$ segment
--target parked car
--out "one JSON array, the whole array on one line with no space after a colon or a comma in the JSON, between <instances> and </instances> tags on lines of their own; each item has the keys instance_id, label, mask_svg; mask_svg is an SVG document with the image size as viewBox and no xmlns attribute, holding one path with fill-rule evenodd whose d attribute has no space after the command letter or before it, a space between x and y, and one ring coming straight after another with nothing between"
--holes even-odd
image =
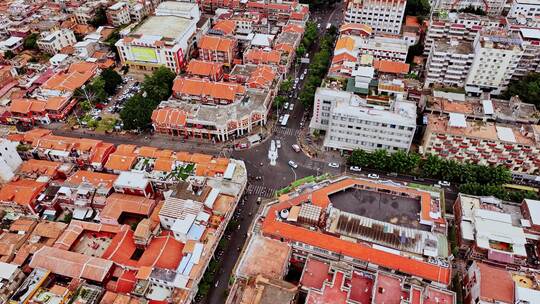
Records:
<instances>
[{"instance_id":1,"label":"parked car","mask_svg":"<svg viewBox=\"0 0 540 304\"><path fill-rule=\"evenodd\" d=\"M305 76L305 74L301 74L303 75L300 75L300 80L303 80Z\"/></svg>"},{"instance_id":2,"label":"parked car","mask_svg":"<svg viewBox=\"0 0 540 304\"><path fill-rule=\"evenodd\" d=\"M285 110L289 108L289 104L287 101L284 105L284 108Z\"/></svg>"},{"instance_id":3,"label":"parked car","mask_svg":"<svg viewBox=\"0 0 540 304\"><path fill-rule=\"evenodd\" d=\"M334 162L332 162L328 164L329 167L334 168L339 168L339 164Z\"/></svg>"},{"instance_id":4,"label":"parked car","mask_svg":"<svg viewBox=\"0 0 540 304\"><path fill-rule=\"evenodd\" d=\"M350 171L357 172L361 172L361 168L358 166L350 166Z\"/></svg>"},{"instance_id":5,"label":"parked car","mask_svg":"<svg viewBox=\"0 0 540 304\"><path fill-rule=\"evenodd\" d=\"M370 173L369 175L368 173L368 177L374 179L379 179L379 175L377 174Z\"/></svg>"},{"instance_id":6,"label":"parked car","mask_svg":"<svg viewBox=\"0 0 540 304\"><path fill-rule=\"evenodd\" d=\"M294 105L292 102L289 106L289 110L292 111L293 111L294 107Z\"/></svg>"},{"instance_id":7,"label":"parked car","mask_svg":"<svg viewBox=\"0 0 540 304\"><path fill-rule=\"evenodd\" d=\"M276 148L279 149L281 148L281 141L280 140L276 140Z\"/></svg>"},{"instance_id":8,"label":"parked car","mask_svg":"<svg viewBox=\"0 0 540 304\"><path fill-rule=\"evenodd\" d=\"M438 185L442 186L443 187L449 187L451 186L450 182L446 181L438 181Z\"/></svg>"},{"instance_id":9,"label":"parked car","mask_svg":"<svg viewBox=\"0 0 540 304\"><path fill-rule=\"evenodd\" d=\"M288 163L289 166L296 169L297 167L298 169L298 166L294 161L290 160Z\"/></svg>"},{"instance_id":10,"label":"parked car","mask_svg":"<svg viewBox=\"0 0 540 304\"><path fill-rule=\"evenodd\" d=\"M283 115L282 114L279 118L279 122L281 123L283 119Z\"/></svg>"},{"instance_id":11,"label":"parked car","mask_svg":"<svg viewBox=\"0 0 540 304\"><path fill-rule=\"evenodd\" d=\"M298 153L299 152L302 150L300 148L297 144L293 144L292 147L293 150Z\"/></svg>"}]
</instances>

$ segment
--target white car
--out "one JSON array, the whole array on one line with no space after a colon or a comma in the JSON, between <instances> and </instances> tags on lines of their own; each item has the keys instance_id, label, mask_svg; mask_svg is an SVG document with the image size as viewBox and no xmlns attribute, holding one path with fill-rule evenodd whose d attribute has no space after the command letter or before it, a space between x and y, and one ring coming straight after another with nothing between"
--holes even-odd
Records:
<instances>
[{"instance_id":1,"label":"white car","mask_svg":"<svg viewBox=\"0 0 540 304\"><path fill-rule=\"evenodd\" d=\"M367 175L369 176L367 177L374 179L379 179L379 175L378 174L374 174L372 173Z\"/></svg>"},{"instance_id":2,"label":"white car","mask_svg":"<svg viewBox=\"0 0 540 304\"><path fill-rule=\"evenodd\" d=\"M358 166L350 166L350 171L359 172L361 172L361 168Z\"/></svg>"},{"instance_id":3,"label":"white car","mask_svg":"<svg viewBox=\"0 0 540 304\"><path fill-rule=\"evenodd\" d=\"M284 105L284 109L288 109L289 108L289 104L287 101Z\"/></svg>"},{"instance_id":4,"label":"white car","mask_svg":"<svg viewBox=\"0 0 540 304\"><path fill-rule=\"evenodd\" d=\"M339 168L339 164L334 162L332 162L328 164L329 167L334 168Z\"/></svg>"},{"instance_id":5,"label":"white car","mask_svg":"<svg viewBox=\"0 0 540 304\"><path fill-rule=\"evenodd\" d=\"M279 118L279 122L281 123L284 117L282 114Z\"/></svg>"},{"instance_id":6,"label":"white car","mask_svg":"<svg viewBox=\"0 0 540 304\"><path fill-rule=\"evenodd\" d=\"M296 169L297 167L298 169L298 166L294 161L290 160L288 163L289 166Z\"/></svg>"},{"instance_id":7,"label":"white car","mask_svg":"<svg viewBox=\"0 0 540 304\"><path fill-rule=\"evenodd\" d=\"M281 141L280 140L276 140L276 148L279 149L283 146L281 146Z\"/></svg>"},{"instance_id":8,"label":"white car","mask_svg":"<svg viewBox=\"0 0 540 304\"><path fill-rule=\"evenodd\" d=\"M289 106L289 110L292 111L293 111L294 107L294 104L291 103Z\"/></svg>"},{"instance_id":9,"label":"white car","mask_svg":"<svg viewBox=\"0 0 540 304\"><path fill-rule=\"evenodd\" d=\"M297 144L293 144L292 147L293 150L298 153L302 150L300 148Z\"/></svg>"},{"instance_id":10,"label":"white car","mask_svg":"<svg viewBox=\"0 0 540 304\"><path fill-rule=\"evenodd\" d=\"M443 187L450 187L451 183L450 185L450 182L446 181L438 181L438 185L439 185Z\"/></svg>"},{"instance_id":11,"label":"white car","mask_svg":"<svg viewBox=\"0 0 540 304\"><path fill-rule=\"evenodd\" d=\"M305 76L305 74L303 74L300 76L300 80L303 80Z\"/></svg>"}]
</instances>

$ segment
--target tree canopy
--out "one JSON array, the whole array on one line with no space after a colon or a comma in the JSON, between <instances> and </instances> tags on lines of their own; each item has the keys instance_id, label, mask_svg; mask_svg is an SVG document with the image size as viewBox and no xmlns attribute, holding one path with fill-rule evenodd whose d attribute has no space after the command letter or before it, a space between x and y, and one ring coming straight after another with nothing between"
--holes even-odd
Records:
<instances>
[{"instance_id":1,"label":"tree canopy","mask_svg":"<svg viewBox=\"0 0 540 304\"><path fill-rule=\"evenodd\" d=\"M151 121L151 115L153 110L156 109L160 102L166 99L171 95L173 82L176 75L171 71L164 67L160 67L149 76L145 76L145 80L142 84L142 93L134 96L129 99L120 113L120 117L124 124L124 128L130 130L137 129L141 130L147 128Z\"/></svg>"},{"instance_id":2,"label":"tree canopy","mask_svg":"<svg viewBox=\"0 0 540 304\"><path fill-rule=\"evenodd\" d=\"M76 89L74 93L75 97L81 100L89 102L92 105L105 101L107 97L107 94L105 90L105 81L101 76L97 76L93 81L86 85L80 88Z\"/></svg>"},{"instance_id":3,"label":"tree canopy","mask_svg":"<svg viewBox=\"0 0 540 304\"><path fill-rule=\"evenodd\" d=\"M508 99L512 96L518 95L522 101L528 103L535 104L537 108L540 108L540 73L530 73L520 80L515 80L511 81L507 91L502 96Z\"/></svg>"},{"instance_id":4,"label":"tree canopy","mask_svg":"<svg viewBox=\"0 0 540 304\"><path fill-rule=\"evenodd\" d=\"M441 158L435 155L429 155L423 159L418 154L399 151L389 155L386 150L378 150L371 153L363 150L354 150L348 158L349 165L396 173L413 175L423 177L449 181L450 182L459 184L459 191L466 194L487 196L492 195L501 199L510 201L519 202L524 198L538 199L538 194L528 191L509 191L503 185L512 181L510 170L503 166L492 167L469 163L461 163L451 160Z\"/></svg>"},{"instance_id":5,"label":"tree canopy","mask_svg":"<svg viewBox=\"0 0 540 304\"><path fill-rule=\"evenodd\" d=\"M465 13L469 13L477 15L481 15L482 16L486 15L485 11L481 8L479 7L475 7L471 5L469 5L469 6L465 8L460 10L459 12Z\"/></svg>"},{"instance_id":6,"label":"tree canopy","mask_svg":"<svg viewBox=\"0 0 540 304\"><path fill-rule=\"evenodd\" d=\"M97 28L97 27L102 26L107 24L107 19L106 12L104 7L100 6L96 11L94 16L93 19L89 21L89 24Z\"/></svg>"},{"instance_id":7,"label":"tree canopy","mask_svg":"<svg viewBox=\"0 0 540 304\"><path fill-rule=\"evenodd\" d=\"M118 87L122 82L123 81L121 75L111 68L106 68L108 69L103 70L100 76L104 81L105 83L104 88L105 92L109 95L111 95L115 94Z\"/></svg>"},{"instance_id":8,"label":"tree canopy","mask_svg":"<svg viewBox=\"0 0 540 304\"><path fill-rule=\"evenodd\" d=\"M405 15L410 16L427 16L430 12L431 8L430 7L429 0L408 0L406 4L405 13Z\"/></svg>"},{"instance_id":9,"label":"tree canopy","mask_svg":"<svg viewBox=\"0 0 540 304\"><path fill-rule=\"evenodd\" d=\"M23 41L24 49L31 50L37 49L37 43L38 35L37 33L33 33L25 37Z\"/></svg>"}]
</instances>

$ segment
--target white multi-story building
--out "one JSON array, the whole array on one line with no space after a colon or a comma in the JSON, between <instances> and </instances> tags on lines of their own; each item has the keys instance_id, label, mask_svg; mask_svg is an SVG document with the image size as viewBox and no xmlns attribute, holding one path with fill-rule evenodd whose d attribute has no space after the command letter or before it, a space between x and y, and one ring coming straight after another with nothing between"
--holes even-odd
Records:
<instances>
[{"instance_id":1,"label":"white multi-story building","mask_svg":"<svg viewBox=\"0 0 540 304\"><path fill-rule=\"evenodd\" d=\"M0 181L4 183L8 182L14 177L14 173L19 167L22 163L22 160L18 153L16 149L16 145L12 142L8 140L2 139L0 142Z\"/></svg>"},{"instance_id":2,"label":"white multi-story building","mask_svg":"<svg viewBox=\"0 0 540 304\"><path fill-rule=\"evenodd\" d=\"M315 95L313 115L310 125L311 132L316 130L325 132L324 147L327 149L345 151L351 151L357 149L372 151L379 149L385 149L391 152L401 150L408 151L412 142L416 127L416 105L410 102L402 101L394 101L390 106L370 105L367 101L352 93L348 92L325 88L318 88Z\"/></svg>"},{"instance_id":3,"label":"white multi-story building","mask_svg":"<svg viewBox=\"0 0 540 304\"><path fill-rule=\"evenodd\" d=\"M363 54L368 54L372 55L376 59L396 61L401 62L405 62L407 57L408 51L408 45L406 41L402 39L388 37L376 36L372 38L364 39L360 47L360 52Z\"/></svg>"},{"instance_id":4,"label":"white multi-story building","mask_svg":"<svg viewBox=\"0 0 540 304\"><path fill-rule=\"evenodd\" d=\"M499 94L506 89L517 68L523 53L521 45L521 40L516 34L500 29L487 29L478 33L474 43L474 50L475 56L467 78L465 88L468 93L479 94L485 91L490 92L496 95Z\"/></svg>"},{"instance_id":5,"label":"white multi-story building","mask_svg":"<svg viewBox=\"0 0 540 304\"><path fill-rule=\"evenodd\" d=\"M55 54L59 52L64 47L72 45L76 43L76 39L75 35L73 31L68 29L61 29L51 32L43 32L37 42L38 47L43 51L50 54Z\"/></svg>"},{"instance_id":6,"label":"white multi-story building","mask_svg":"<svg viewBox=\"0 0 540 304\"><path fill-rule=\"evenodd\" d=\"M433 15L429 23L428 30L426 34L425 41L424 55L429 55L433 42L439 39L444 38L460 40L472 41L476 38L476 34L483 28L492 27L500 27L502 19L494 16L483 16L467 13L450 13L443 12Z\"/></svg>"},{"instance_id":7,"label":"white multi-story building","mask_svg":"<svg viewBox=\"0 0 540 304\"><path fill-rule=\"evenodd\" d=\"M522 16L526 18L534 18L540 15L540 1L534 0L514 0L511 6L510 10L508 14L509 17L515 17Z\"/></svg>"},{"instance_id":8,"label":"white multi-story building","mask_svg":"<svg viewBox=\"0 0 540 304\"><path fill-rule=\"evenodd\" d=\"M450 11L452 10L457 11L471 7L483 10L488 15L496 16L501 14L503 10L507 0L431 0L431 7L436 11ZM532 1L536 0L529 0Z\"/></svg>"},{"instance_id":9,"label":"white multi-story building","mask_svg":"<svg viewBox=\"0 0 540 304\"><path fill-rule=\"evenodd\" d=\"M526 75L531 72L540 72L540 29L520 28L518 34L522 42L521 46L523 50L523 54L519 62L513 77L522 77Z\"/></svg>"},{"instance_id":10,"label":"white multi-story building","mask_svg":"<svg viewBox=\"0 0 540 304\"><path fill-rule=\"evenodd\" d=\"M468 41L460 41L453 39L440 39L432 44L426 65L426 73L425 86L428 87L432 84L442 84L446 86L453 86L464 87L470 68L474 58L474 53L472 43Z\"/></svg>"},{"instance_id":11,"label":"white multi-story building","mask_svg":"<svg viewBox=\"0 0 540 304\"><path fill-rule=\"evenodd\" d=\"M110 23L114 26L119 26L123 25L128 24L131 22L130 12L130 8L127 2L118 2L108 7L106 12L109 23Z\"/></svg>"},{"instance_id":12,"label":"white multi-story building","mask_svg":"<svg viewBox=\"0 0 540 304\"><path fill-rule=\"evenodd\" d=\"M155 11L155 15L161 15L166 16L164 15L176 16L191 19L195 19L199 20L201 14L198 5L195 3L184 2L172 1L165 1L158 5Z\"/></svg>"},{"instance_id":13,"label":"white multi-story building","mask_svg":"<svg viewBox=\"0 0 540 304\"><path fill-rule=\"evenodd\" d=\"M196 26L198 19L191 19L175 16L151 16L131 32L128 36L121 39L115 44L118 50L122 64L130 66L132 68L144 71L151 71L160 66L164 66L178 73L185 62L185 55L189 47L193 42L195 38Z\"/></svg>"},{"instance_id":14,"label":"white multi-story building","mask_svg":"<svg viewBox=\"0 0 540 304\"><path fill-rule=\"evenodd\" d=\"M400 32L406 4L406 0L348 0L345 5L344 20L347 23L359 23L366 24L372 27L375 32L398 34Z\"/></svg>"}]
</instances>

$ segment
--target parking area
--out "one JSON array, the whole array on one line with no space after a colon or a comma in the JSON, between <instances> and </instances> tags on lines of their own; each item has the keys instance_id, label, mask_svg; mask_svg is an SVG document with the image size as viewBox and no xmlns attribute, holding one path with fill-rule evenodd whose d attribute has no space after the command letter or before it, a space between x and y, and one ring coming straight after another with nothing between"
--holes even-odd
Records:
<instances>
[{"instance_id":1,"label":"parking area","mask_svg":"<svg viewBox=\"0 0 540 304\"><path fill-rule=\"evenodd\" d=\"M396 196L389 194L365 190L361 190L350 188L346 190L330 195L330 200L335 207L343 211L378 220L407 227L425 230L429 230L429 227L419 224L420 200L408 197Z\"/></svg>"}]
</instances>

